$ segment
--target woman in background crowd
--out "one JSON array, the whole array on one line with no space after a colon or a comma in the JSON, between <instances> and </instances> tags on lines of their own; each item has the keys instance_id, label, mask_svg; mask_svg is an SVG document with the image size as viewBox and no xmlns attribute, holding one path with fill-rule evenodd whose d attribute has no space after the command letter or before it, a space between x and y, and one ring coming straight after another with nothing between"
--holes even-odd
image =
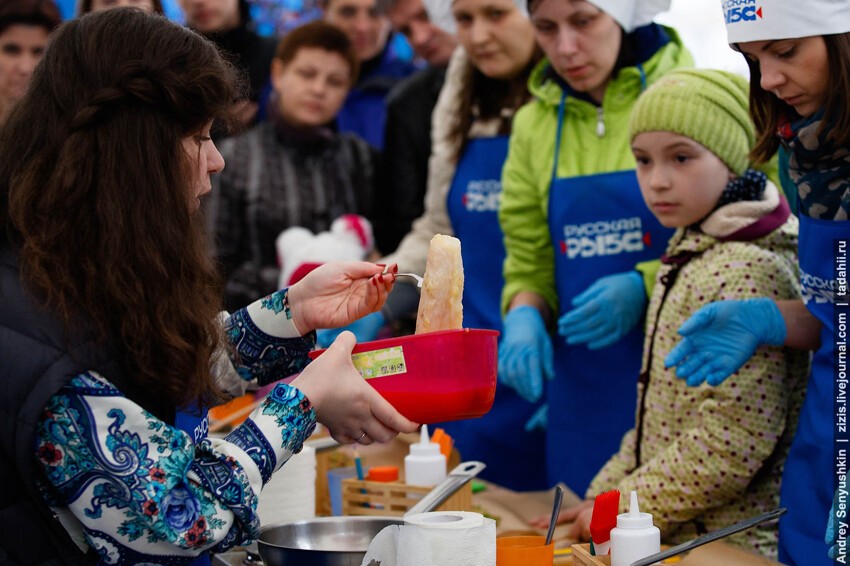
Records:
<instances>
[{"instance_id":1,"label":"woman in background crowd","mask_svg":"<svg viewBox=\"0 0 850 566\"><path fill-rule=\"evenodd\" d=\"M465 278L463 298L465 327L502 330L499 303L502 285L503 237L496 217L501 195L500 179L515 111L530 99L527 83L529 74L541 55L534 42L534 33L523 7L510 0L453 0L452 5L460 47L454 54L433 116L432 143L425 211L402 241L397 251L383 261L399 264L404 271L423 273L430 240L437 233L453 235L460 239ZM524 425L538 408L508 389L499 388L491 411L482 418L441 424L452 437L464 458L487 462L484 478L512 489L529 490L546 488L543 435L540 430L526 431ZM412 286L401 282L383 312L392 312L391 317L410 317L416 315L416 301L405 302L405 296L416 296ZM355 323L361 325L383 317L377 312Z\"/></svg>"},{"instance_id":2,"label":"woman in background crowd","mask_svg":"<svg viewBox=\"0 0 850 566\"><path fill-rule=\"evenodd\" d=\"M785 345L815 351L800 421L783 473L781 505L789 509L779 524L779 561L791 565L826 566L834 564L824 544L824 531L833 558L846 557L846 538L843 534L840 548L837 544L843 516L841 495L839 449L850 440L846 427L835 421L844 410L840 402L840 354L844 338L840 333L840 316L847 316L847 295L842 284L841 242L850 242L850 166L846 163L850 147L850 1L813 0L803 3L769 2L757 19L741 19L741 7L724 5L729 43L746 57L751 73L750 112L756 125L758 142L753 151L754 159L764 161L780 147L787 154L788 172L797 189L800 225L799 252L803 301L785 301L763 298L711 303L693 315L678 331L685 337L666 361L691 385L718 385L744 365L760 345Z\"/></svg>"},{"instance_id":3,"label":"woman in background crowd","mask_svg":"<svg viewBox=\"0 0 850 566\"><path fill-rule=\"evenodd\" d=\"M273 97L269 106L269 119L239 137L226 140L221 144L222 155L232 164L217 178L218 188L210 203L210 219L216 238L217 253L227 275L226 304L231 311L277 290L279 269L275 242L281 231L294 226L301 226L315 233L327 231L336 218L351 213L371 217L372 194L377 178L377 152L355 134L337 132L332 124L358 74L358 63L350 41L342 31L322 21L316 21L292 30L279 44L272 67Z\"/></svg>"},{"instance_id":4,"label":"woman in background crowd","mask_svg":"<svg viewBox=\"0 0 850 566\"><path fill-rule=\"evenodd\" d=\"M635 400L634 380L639 371L643 333L635 327L645 311L646 295L640 273L621 274L640 262L660 257L671 232L660 225L643 203L634 173L635 162L630 150L627 121L639 93L671 69L693 65L675 30L652 23L652 18L669 6L669 0L535 0L528 5L538 42L547 56L532 73L529 89L536 99L517 112L502 178L502 201L499 214L507 252L502 308L506 314L499 356L499 378L532 403L542 398L547 380L548 419L546 456L549 482L564 481L575 493L584 493L592 477L617 449L621 437L633 423ZM551 341L549 330L557 325L563 336Z\"/></svg>"}]
</instances>

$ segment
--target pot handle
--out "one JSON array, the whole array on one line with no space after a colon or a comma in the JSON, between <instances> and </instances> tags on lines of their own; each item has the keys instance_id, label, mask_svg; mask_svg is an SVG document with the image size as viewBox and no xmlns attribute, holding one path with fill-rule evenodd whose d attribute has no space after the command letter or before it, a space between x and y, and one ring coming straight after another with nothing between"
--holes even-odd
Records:
<instances>
[{"instance_id":1,"label":"pot handle","mask_svg":"<svg viewBox=\"0 0 850 566\"><path fill-rule=\"evenodd\" d=\"M434 488L417 503L406 512L405 516L432 511L443 503L463 486L482 471L487 466L483 463L478 461L470 461L462 463L452 470L444 480Z\"/></svg>"}]
</instances>

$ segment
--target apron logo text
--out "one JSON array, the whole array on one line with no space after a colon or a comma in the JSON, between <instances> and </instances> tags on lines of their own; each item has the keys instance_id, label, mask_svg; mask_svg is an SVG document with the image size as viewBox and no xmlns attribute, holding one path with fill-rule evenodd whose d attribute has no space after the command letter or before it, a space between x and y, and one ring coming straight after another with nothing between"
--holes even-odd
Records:
<instances>
[{"instance_id":1,"label":"apron logo text","mask_svg":"<svg viewBox=\"0 0 850 566\"><path fill-rule=\"evenodd\" d=\"M833 280L824 279L805 272L801 271L801 292L804 303L807 304L813 299L816 304L825 303L835 303L835 290L836 282Z\"/></svg>"},{"instance_id":2,"label":"apron logo text","mask_svg":"<svg viewBox=\"0 0 850 566\"><path fill-rule=\"evenodd\" d=\"M565 225L563 231L564 239L560 244L560 251L570 259L578 257L585 258L641 252L652 244L650 234L643 231L641 217L632 217L606 221L599 221L580 224Z\"/></svg>"},{"instance_id":3,"label":"apron logo text","mask_svg":"<svg viewBox=\"0 0 850 566\"><path fill-rule=\"evenodd\" d=\"M463 195L463 204L467 211L472 212L497 212L499 207L502 189L500 180L496 179L485 179L483 180L474 180L467 183L466 191Z\"/></svg>"}]
</instances>

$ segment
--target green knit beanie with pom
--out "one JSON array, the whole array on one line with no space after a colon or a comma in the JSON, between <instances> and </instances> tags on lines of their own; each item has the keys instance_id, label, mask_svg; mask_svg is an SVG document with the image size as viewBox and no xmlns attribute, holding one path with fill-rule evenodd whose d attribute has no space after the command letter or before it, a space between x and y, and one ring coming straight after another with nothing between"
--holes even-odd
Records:
<instances>
[{"instance_id":1,"label":"green knit beanie with pom","mask_svg":"<svg viewBox=\"0 0 850 566\"><path fill-rule=\"evenodd\" d=\"M632 112L630 123L630 139L643 132L656 131L672 132L693 139L708 149L718 157L737 175L743 174L751 164L748 155L755 142L755 130L748 111L748 100L749 86L747 80L738 75L720 70L693 69L674 71L660 78L640 96Z\"/></svg>"}]
</instances>

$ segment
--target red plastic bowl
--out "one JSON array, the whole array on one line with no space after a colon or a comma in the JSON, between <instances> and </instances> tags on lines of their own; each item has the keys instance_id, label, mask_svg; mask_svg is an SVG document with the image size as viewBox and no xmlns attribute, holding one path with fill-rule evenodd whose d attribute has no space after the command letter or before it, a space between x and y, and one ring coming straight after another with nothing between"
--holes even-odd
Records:
<instances>
[{"instance_id":1,"label":"red plastic bowl","mask_svg":"<svg viewBox=\"0 0 850 566\"><path fill-rule=\"evenodd\" d=\"M497 376L497 331L482 329L463 329L425 333L356 344L351 358L369 383L401 413L413 422L432 423L480 417L489 411L494 400ZM312 359L317 358L324 350L317 350L309 354Z\"/></svg>"}]
</instances>

